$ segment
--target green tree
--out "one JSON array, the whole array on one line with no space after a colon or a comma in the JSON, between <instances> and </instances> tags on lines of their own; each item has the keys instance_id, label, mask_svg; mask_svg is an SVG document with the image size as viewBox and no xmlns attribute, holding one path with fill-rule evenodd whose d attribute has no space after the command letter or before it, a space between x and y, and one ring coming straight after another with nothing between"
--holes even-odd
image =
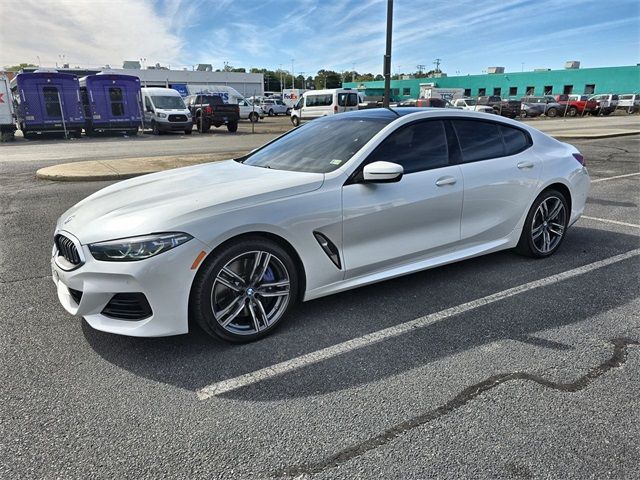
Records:
<instances>
[{"instance_id":1,"label":"green tree","mask_svg":"<svg viewBox=\"0 0 640 480\"><path fill-rule=\"evenodd\" d=\"M336 88L340 87L342 82L341 75L335 71L322 69L318 71L314 79L314 84L316 89L322 89L326 88L329 89Z\"/></svg>"},{"instance_id":2,"label":"green tree","mask_svg":"<svg viewBox=\"0 0 640 480\"><path fill-rule=\"evenodd\" d=\"M8 66L4 67L4 70L10 72L19 72L19 71L24 69L25 68L37 68L37 66L33 64L27 63L19 63L21 64L10 66Z\"/></svg>"}]
</instances>

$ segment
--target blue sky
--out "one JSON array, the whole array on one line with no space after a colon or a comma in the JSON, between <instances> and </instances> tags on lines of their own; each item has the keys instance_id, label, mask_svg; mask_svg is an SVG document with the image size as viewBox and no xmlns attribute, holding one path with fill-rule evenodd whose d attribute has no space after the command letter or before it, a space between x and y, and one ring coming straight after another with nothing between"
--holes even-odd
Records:
<instances>
[{"instance_id":1,"label":"blue sky","mask_svg":"<svg viewBox=\"0 0 640 480\"><path fill-rule=\"evenodd\" d=\"M313 75L320 68L381 73L384 48L386 0L92 0L61 1L53 0L22 0L20 14L9 11L9 2L0 2L0 42L4 45L0 55L0 66L23 61L43 64L70 63L82 66L121 65L122 60L144 58L146 63L189 68L196 63L210 63L221 69L226 61L235 66L291 69L291 58L296 74ZM505 66L508 71L530 70L536 68L562 68L565 60L581 60L583 67L628 65L640 62L640 3L636 1L551 0L521 1L472 0L468 1L418 0L396 0L394 11L393 71L415 71L418 63L432 69L434 59L441 58L441 69L451 75L480 73L489 66Z\"/></svg>"}]
</instances>

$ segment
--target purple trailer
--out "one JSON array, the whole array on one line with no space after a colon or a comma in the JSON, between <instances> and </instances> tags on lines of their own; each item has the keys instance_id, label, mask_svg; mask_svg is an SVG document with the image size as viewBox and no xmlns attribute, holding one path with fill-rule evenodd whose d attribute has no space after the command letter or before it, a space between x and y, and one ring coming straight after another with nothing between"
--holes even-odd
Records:
<instances>
[{"instance_id":1,"label":"purple trailer","mask_svg":"<svg viewBox=\"0 0 640 480\"><path fill-rule=\"evenodd\" d=\"M20 73L11 82L12 95L16 106L16 114L19 127L26 138L45 133L62 133L79 137L84 125L84 115L80 95L79 81L75 75L59 73L54 71L37 71L30 73Z\"/></svg>"},{"instance_id":2,"label":"purple trailer","mask_svg":"<svg viewBox=\"0 0 640 480\"><path fill-rule=\"evenodd\" d=\"M86 133L90 135L100 132L124 132L130 135L136 135L139 127L142 122L142 112L140 82L138 77L127 75L104 73L87 76L80 79L81 96L84 108Z\"/></svg>"}]
</instances>

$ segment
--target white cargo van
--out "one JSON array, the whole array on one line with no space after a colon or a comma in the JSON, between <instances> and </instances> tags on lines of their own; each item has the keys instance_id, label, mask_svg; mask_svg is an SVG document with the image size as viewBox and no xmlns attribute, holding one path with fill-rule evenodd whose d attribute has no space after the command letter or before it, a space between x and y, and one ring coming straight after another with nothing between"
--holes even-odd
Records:
<instances>
[{"instance_id":1,"label":"white cargo van","mask_svg":"<svg viewBox=\"0 0 640 480\"><path fill-rule=\"evenodd\" d=\"M187 108L181 95L177 90L166 88L141 88L144 114L144 129L152 129L153 133L157 135L162 132L171 131L182 131L186 134L191 134L193 125L192 117L190 112Z\"/></svg>"},{"instance_id":2,"label":"white cargo van","mask_svg":"<svg viewBox=\"0 0 640 480\"><path fill-rule=\"evenodd\" d=\"M0 141L4 141L13 140L16 128L13 104L10 88L9 81L7 77L0 75Z\"/></svg>"},{"instance_id":3,"label":"white cargo van","mask_svg":"<svg viewBox=\"0 0 640 480\"><path fill-rule=\"evenodd\" d=\"M359 100L357 91L347 88L338 88L340 89L317 90L313 90L305 92L298 102L293 108L291 112L291 121L296 126L300 124L301 120L308 120L325 116L341 113L358 109Z\"/></svg>"}]
</instances>

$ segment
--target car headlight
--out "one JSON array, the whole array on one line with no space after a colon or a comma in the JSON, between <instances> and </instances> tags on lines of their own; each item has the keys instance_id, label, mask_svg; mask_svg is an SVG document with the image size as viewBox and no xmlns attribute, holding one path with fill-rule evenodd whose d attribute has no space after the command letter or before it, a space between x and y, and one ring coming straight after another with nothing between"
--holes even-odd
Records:
<instances>
[{"instance_id":1,"label":"car headlight","mask_svg":"<svg viewBox=\"0 0 640 480\"><path fill-rule=\"evenodd\" d=\"M187 118L192 118L192 116L191 112L187 112L187 115L186 113Z\"/></svg>"},{"instance_id":2,"label":"car headlight","mask_svg":"<svg viewBox=\"0 0 640 480\"><path fill-rule=\"evenodd\" d=\"M167 118L167 114L160 112L157 114L159 118Z\"/></svg>"},{"instance_id":3,"label":"car headlight","mask_svg":"<svg viewBox=\"0 0 640 480\"><path fill-rule=\"evenodd\" d=\"M92 255L96 260L107 261L137 261L152 257L185 243L194 238L187 233L163 233L158 234L134 237L90 244L89 249Z\"/></svg>"}]
</instances>

